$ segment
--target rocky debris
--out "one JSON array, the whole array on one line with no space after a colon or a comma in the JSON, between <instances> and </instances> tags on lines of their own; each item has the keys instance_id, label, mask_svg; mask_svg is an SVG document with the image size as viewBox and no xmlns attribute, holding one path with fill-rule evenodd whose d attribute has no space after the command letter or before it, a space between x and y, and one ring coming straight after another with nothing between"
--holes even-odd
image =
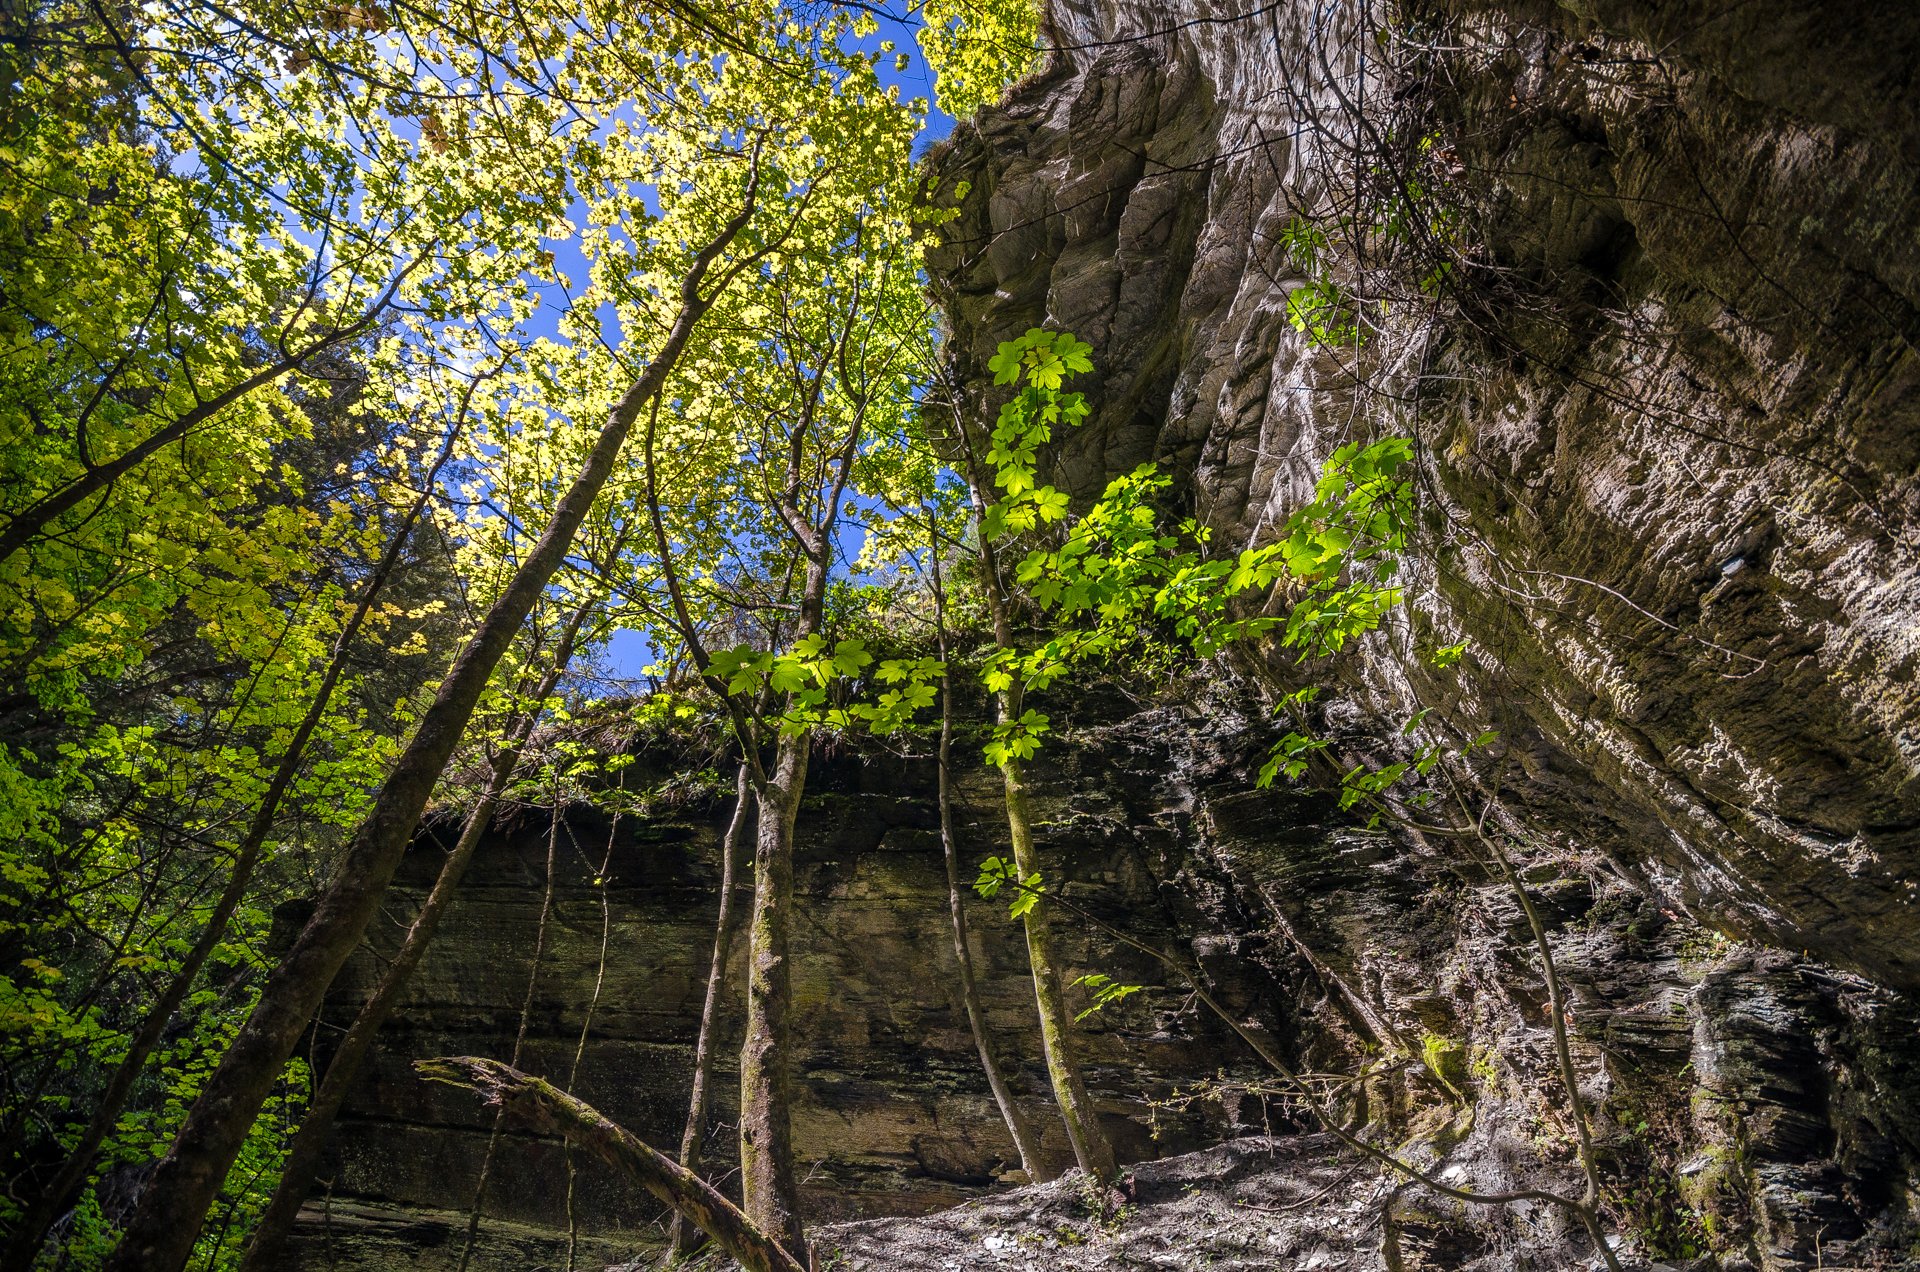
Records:
<instances>
[{"instance_id":1,"label":"rocky debris","mask_svg":"<svg viewBox=\"0 0 1920 1272\"><path fill-rule=\"evenodd\" d=\"M1026 1187L927 1216L869 1220L823 1228L813 1237L816 1267L843 1272L1072 1272L1117 1269L1258 1272L1287 1267L1309 1272L1380 1272L1382 1216L1390 1191L1374 1166L1343 1152L1330 1136L1240 1138L1207 1150L1132 1166L1119 1188L1104 1192L1078 1171L1049 1184Z\"/></svg>"}]
</instances>

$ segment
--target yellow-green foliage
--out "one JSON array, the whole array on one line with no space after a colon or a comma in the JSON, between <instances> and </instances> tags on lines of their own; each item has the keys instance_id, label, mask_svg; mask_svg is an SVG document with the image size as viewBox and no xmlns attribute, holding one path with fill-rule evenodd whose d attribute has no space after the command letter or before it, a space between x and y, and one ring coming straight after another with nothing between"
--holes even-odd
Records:
<instances>
[{"instance_id":1,"label":"yellow-green foliage","mask_svg":"<svg viewBox=\"0 0 1920 1272\"><path fill-rule=\"evenodd\" d=\"M97 1159L99 1169L155 1157L254 1001L274 901L308 887L377 784L455 639L429 643L419 626L440 605L451 630L493 600L548 519L614 399L662 349L693 250L739 213L754 173L761 198L712 275L731 285L683 358L663 435L667 534L709 562L699 586L766 564L720 548L765 544L769 523L732 512L766 487L765 422L805 406L838 427L856 413L877 443L897 440L923 329L910 150L925 113L885 89L849 18L755 2L734 6L720 46L703 21L534 0L509 12L458 6L106 6L51 0L0 17L0 532L45 521L0 567L0 949L0 1086L0 1225L77 1136L159 990L182 968L378 560L422 489L443 495L424 522L449 585L434 600L383 598L368 618L265 838L250 888ZM586 570L636 517L638 465L619 472L466 734L480 752L523 701L558 619L609 585L650 605L650 559ZM884 724L926 703L937 663L883 660L864 718ZM270 1189L279 1130L299 1112L296 1081L260 1121L236 1171ZM229 1262L254 1194L213 1218L199 1267ZM112 1233L85 1199L69 1230L73 1267ZM799 346L835 348L831 385L789 377ZM354 444L323 450L319 416ZM379 680L402 657L418 660L412 679ZM325 359L291 355L347 331ZM96 469L131 455L124 472L90 487ZM854 297L868 325L844 329Z\"/></svg>"},{"instance_id":2,"label":"yellow-green foliage","mask_svg":"<svg viewBox=\"0 0 1920 1272\"><path fill-rule=\"evenodd\" d=\"M917 37L924 56L935 75L938 107L957 118L967 118L983 105L997 101L1006 88L1033 69L1040 55L1040 14L1036 0L927 0L921 11L923 25Z\"/></svg>"}]
</instances>

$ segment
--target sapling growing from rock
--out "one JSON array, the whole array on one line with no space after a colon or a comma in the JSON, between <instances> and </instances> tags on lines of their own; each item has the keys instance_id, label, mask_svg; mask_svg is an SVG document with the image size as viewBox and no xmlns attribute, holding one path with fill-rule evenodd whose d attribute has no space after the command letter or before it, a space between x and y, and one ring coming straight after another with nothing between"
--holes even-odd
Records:
<instances>
[{"instance_id":1,"label":"sapling growing from rock","mask_svg":"<svg viewBox=\"0 0 1920 1272\"><path fill-rule=\"evenodd\" d=\"M1403 598L1396 577L1412 518L1412 486L1401 473L1413 457L1410 441L1396 437L1344 444L1331 455L1308 503L1295 511L1272 542L1229 559L1207 559L1207 530L1188 521L1178 536L1161 533L1155 500L1169 483L1149 463L1111 482L1100 500L1079 518L1069 517L1067 496L1037 482L1035 457L1057 423L1073 426L1087 414L1082 396L1059 391L1067 375L1091 368L1090 349L1071 337L1036 329L1001 347L992 365L999 383L1026 382L997 420L987 458L1001 499L978 510L985 576L999 646L987 669L988 685L1000 696L1001 716L986 755L1005 771L1036 754L1050 721L1023 703L1024 691L1043 689L1089 657L1109 658L1146 644L1204 658L1240 639L1272 633L1276 645L1303 659L1330 656L1378 627ZM1586 1187L1579 1198L1540 1188L1489 1194L1450 1186L1347 1131L1294 1071L1212 997L1188 961L1143 943L1050 892L1028 836L1019 833L1024 807L1024 787L1010 803L1014 857L988 859L975 886L985 895L1008 894L1010 913L1029 922L1049 906L1066 909L1158 961L1193 986L1196 995L1298 1091L1321 1122L1344 1142L1428 1188L1459 1201L1490 1204L1540 1200L1566 1209L1587 1229L1609 1269L1619 1267L1598 1216L1599 1187L1589 1126L1566 1036L1562 994L1538 912L1481 817L1464 832L1484 844L1527 915L1547 978L1558 1061L1570 1096ZM1384 797L1398 782L1431 775L1450 755L1431 743L1403 761L1340 771L1341 806L1369 812L1371 825L1394 816ZM1051 636L1024 653L1013 644L1009 602L990 550L1024 534L1054 539L1029 551L1012 573L1028 601L1054 622ZM1298 779L1315 760L1330 762L1330 742L1307 725L1303 709L1319 691L1310 685L1283 697L1279 710L1293 714L1297 726L1275 744L1257 780L1264 787L1281 774ZM1236 601L1284 581L1285 617L1264 613L1240 618ZM1134 991L1096 972L1078 982L1095 993L1089 1013ZM1483 732L1457 749L1461 758L1493 740ZM1434 655L1441 667L1458 661L1464 650L1456 645Z\"/></svg>"},{"instance_id":2,"label":"sapling growing from rock","mask_svg":"<svg viewBox=\"0 0 1920 1272\"><path fill-rule=\"evenodd\" d=\"M1049 895L1035 842L1025 769L1051 727L1048 715L1027 705L1026 694L1045 689L1078 664L1111 658L1138 644L1169 645L1207 657L1231 642L1272 629L1277 618L1235 615L1232 602L1243 594L1263 592L1289 570L1289 553L1318 562L1323 555L1313 543L1283 543L1243 552L1234 560L1209 560L1202 554L1208 535L1190 520L1178 535L1162 532L1156 503L1171 482L1148 463L1111 482L1100 500L1079 517L1070 516L1068 494L1039 482L1037 455L1059 426L1077 426L1088 412L1084 396L1061 388L1069 376L1092 369L1091 347L1068 334L1036 329L1001 345L990 365L999 384L1019 386L994 423L984 463L962 429L973 495L983 587L996 641L983 676L996 701L997 720L984 754L1002 773L1012 855L988 859L975 884L985 896L1014 881L1009 910L1024 925L1049 1073L1077 1160L1093 1176L1110 1181L1117 1169L1073 1054L1062 976L1049 937ZM1015 606L1022 601L1051 620L1052 632L1027 649L1016 635ZM1132 992L1134 987L1078 981L1094 992L1093 1011ZM1003 563L1020 544L1033 544L1009 573Z\"/></svg>"}]
</instances>

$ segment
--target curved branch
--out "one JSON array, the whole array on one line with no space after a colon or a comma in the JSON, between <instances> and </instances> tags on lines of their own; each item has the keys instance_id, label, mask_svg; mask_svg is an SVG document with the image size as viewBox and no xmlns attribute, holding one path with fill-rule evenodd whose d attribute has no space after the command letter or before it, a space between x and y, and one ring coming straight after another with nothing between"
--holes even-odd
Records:
<instances>
[{"instance_id":1,"label":"curved branch","mask_svg":"<svg viewBox=\"0 0 1920 1272\"><path fill-rule=\"evenodd\" d=\"M584 1102L535 1077L500 1062L477 1057L445 1057L414 1062L414 1067L424 1079L477 1091L484 1103L535 1129L559 1134L576 1147L593 1153L699 1227L748 1272L806 1272L800 1261L770 1238L719 1192Z\"/></svg>"}]
</instances>

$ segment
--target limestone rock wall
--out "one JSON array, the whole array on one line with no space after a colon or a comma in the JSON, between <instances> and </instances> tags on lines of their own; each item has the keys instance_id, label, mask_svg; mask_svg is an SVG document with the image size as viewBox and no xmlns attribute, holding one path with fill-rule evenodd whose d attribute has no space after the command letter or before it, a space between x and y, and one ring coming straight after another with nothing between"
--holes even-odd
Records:
<instances>
[{"instance_id":1,"label":"limestone rock wall","mask_svg":"<svg viewBox=\"0 0 1920 1272\"><path fill-rule=\"evenodd\" d=\"M1920 353L1920 166L1920 11L1909 5L1771 0L1697 3L1182 4L1063 0L1049 7L1059 53L934 157L931 197L960 211L928 258L951 324L952 373L976 422L998 406L984 363L999 341L1038 323L1071 330L1095 346L1089 423L1055 447L1053 479L1085 502L1114 474L1156 459L1226 550L1267 540L1343 441L1399 433L1416 439L1422 518L1404 619L1347 659L1305 670L1270 649L1240 660L1253 685L1239 710L1312 675L1343 687L1327 720L1349 757L1390 751L1402 720L1426 705L1460 737L1500 731L1505 801L1542 843L1525 876L1549 911L1623 1221L1651 1252L1729 1267L1829 1267L1855 1241L1863 1265L1907 1266L1916 1191L1915 989L1920 986ZM1304 1049L1356 1054L1386 1036L1465 1066L1478 1116L1437 1139L1484 1186L1558 1164L1539 979L1511 898L1458 843L1287 831L1270 799L1218 788L1194 847L1263 911L1312 990L1294 1003ZM1287 320L1287 295L1310 280L1283 245L1289 221L1335 218L1387 129L1424 130L1420 178L1452 219L1453 286L1370 293L1365 352L1326 349ZM1518 1266L1524 1235L1460 1213L1424 1266ZM1376 1093L1372 1113L1419 1123L1443 1108L1417 1087ZM1399 39L1427 46L1417 83L1386 77L1374 54ZM1467 638L1473 651L1461 671L1436 674L1423 652ZM1549 1243L1539 1267L1575 1258Z\"/></svg>"},{"instance_id":2,"label":"limestone rock wall","mask_svg":"<svg viewBox=\"0 0 1920 1272\"><path fill-rule=\"evenodd\" d=\"M678 1146L717 906L718 839L730 808L723 806L618 818L585 804L563 810L551 907L531 995L553 821L546 809L528 809L487 841L340 1121L327 1188L311 1203L300 1233L302 1265L456 1267L492 1123L467 1093L419 1082L408 1067L415 1058L458 1053L510 1058L525 1015L521 1065L562 1083L655 1145ZM977 1195L1019 1165L984 1081L957 993L931 760L841 753L817 758L799 823L794 984L797 1029L795 1140L812 1220L927 1212ZM1118 698L1082 704L1085 733L1056 750L1039 774L1035 811L1068 894L1124 921L1135 938L1183 949L1199 934L1230 935L1235 925L1222 897L1197 902L1178 829L1184 817L1165 739L1125 726L1134 708ZM1260 1099L1152 1106L1209 1078L1251 1074L1252 1055L1217 1021L1197 1015L1154 962L1084 928L1064 923L1058 939L1071 975L1094 970L1150 989L1083 1026L1089 1082L1116 1147L1129 1161L1197 1148L1265 1125ZM588 1160L574 1174L560 1145L510 1129L495 1145L474 1267L522 1269L562 1259L572 1213L585 1267L643 1255L659 1245L659 1209ZM1056 1154L1071 1160L1062 1126L1052 1117L1022 937L1001 906L974 899L971 914L983 1000L1004 1061ZM344 1024L437 868L439 847L417 843L387 904L387 918L335 988L328 1018ZM1007 850L998 779L967 745L956 815L968 862ZM738 996L721 1043L710 1159L724 1169L734 1156ZM1276 1031L1279 996L1261 965L1238 959L1222 970L1224 996ZM1097 725L1103 708L1123 727L1112 738ZM744 941L736 942L735 986L744 973Z\"/></svg>"},{"instance_id":3,"label":"limestone rock wall","mask_svg":"<svg viewBox=\"0 0 1920 1272\"><path fill-rule=\"evenodd\" d=\"M1056 448L1056 479L1085 501L1113 474L1158 459L1227 549L1271 535L1343 440L1400 431L1417 439L1423 526L1405 621L1325 673L1344 686L1327 724L1353 754L1387 749L1416 705L1460 732L1500 731L1509 805L1538 838L1521 871L1547 922L1608 1178L1608 1217L1636 1255L1699 1268L1913 1267L1920 1200L1920 716L1913 677L1920 630L1919 328L1920 10L1904 2L1477 0L1395 7L1433 46L1432 78L1404 96L1372 60L1384 14L1353 4L1056 0L1049 14L1059 56L934 155L932 193L961 211L928 261L949 316L954 377L976 421L996 406L983 367L999 339L1045 322L1093 343L1092 419ZM1303 674L1269 650L1202 685L1055 695L1045 705L1063 731L1039 779L1061 884L1146 937L1192 951L1233 1007L1339 1088L1343 1107L1458 1184L1575 1186L1538 962L1514 897L1467 845L1356 829L1311 797L1253 789L1272 692ZM823 1218L923 1211L988 1190L1007 1153L951 992L930 770L924 761L823 755L802 824L802 1175ZM454 1266L489 1126L464 1098L415 1083L405 1061L447 1051L505 1055L517 1033L546 874L546 817L535 811L490 843L341 1132L329 1214L310 1210L303 1259L364 1266ZM622 819L571 809L523 1059L565 1078L586 1025L579 1091L657 1143L677 1137L714 901L716 814ZM1369 124L1391 124L1403 107L1434 138L1432 184L1455 183L1465 295L1418 305L1414 287L1380 311L1364 361L1319 348L1287 321L1287 294L1308 280L1280 245L1288 221L1337 207ZM1128 1155L1152 1157L1242 1132L1310 1130L1284 1102L1241 1093L1259 1079L1239 1042L1161 985L1087 1027L1093 1086ZM1561 1269L1589 1264L1584 1239L1549 1208L1468 1209L1381 1185L1342 1230L1338 1268ZM567 1164L556 1146L510 1134L498 1148L479 1267L556 1263L567 1242ZM975 920L993 1020L1037 1107L1045 1091L1015 933L982 904ZM583 1169L572 1198L583 1267L643 1250L655 1216ZM1000 847L990 775L968 768L962 830L974 858ZM1155 983L1155 967L1087 936L1069 938L1074 967ZM397 926L435 864L421 845L391 905ZM1421 652L1471 638L1464 669L1438 676ZM374 968L379 939L336 998L342 1012ZM1163 1103L1226 1070L1222 1097Z\"/></svg>"},{"instance_id":4,"label":"limestone rock wall","mask_svg":"<svg viewBox=\"0 0 1920 1272\"><path fill-rule=\"evenodd\" d=\"M1061 730L1037 771L1037 810L1058 887L1138 937L1193 956L1219 998L1301 1070L1322 1075L1340 1108L1455 1184L1486 1190L1578 1186L1536 955L1515 898L1484 864L1448 846L1351 826L1319 798L1255 789L1252 777L1271 733L1253 683L1225 677L1141 696L1085 687L1045 702ZM1603 861L1545 854L1522 865L1567 985L1578 1066L1610 1184L1609 1215L1636 1254L1700 1268L1904 1267L1920 1138L1920 1014L1913 1001L1814 960L1708 931ZM797 1142L815 1222L920 1213L1003 1190L1011 1151L982 1084L952 988L929 763L822 755L801 825L805 922L795 961L802 1025ZM443 1053L511 1054L538 934L550 819L533 809L488 846L338 1134L332 1188L312 1202L300 1235L301 1267L456 1267L490 1124L463 1094L418 1083L407 1062ZM716 813L620 820L577 806L562 820L555 894L521 1061L559 1082L575 1071L581 1095L657 1143L678 1136L716 885ZM1061 934L1072 964L1148 985L1116 1013L1088 1021L1083 1038L1104 1120L1129 1162L1164 1157L1241 1135L1316 1131L1244 1047L1150 964L1068 923ZM1299 1222L1341 1232L1339 1269L1567 1269L1591 1259L1581 1234L1550 1208L1457 1207L1349 1162L1338 1209ZM573 1178L559 1146L511 1130L498 1142L475 1268L563 1267L572 1210L578 1267L620 1264L655 1248L658 1216L587 1162ZM991 906L973 912L990 1016L1031 1108L1044 1122L1048 1105L1019 942ZM992 776L968 762L961 776L961 835L972 857L1002 850ZM1332 1165L1302 1140L1254 1191L1294 1205L1324 1189ZM415 848L386 939L436 863L426 842ZM333 1007L343 1016L376 966L378 945L357 960ZM922 1268L911 1225L897 1229L896 1267ZM720 1121L730 1119L730 1056L723 1062ZM1290 1220L1274 1219L1269 1249L1294 1239ZM1252 1228L1241 1223L1214 1235L1237 1249ZM886 1251L861 1238L867 1266L886 1266ZM1107 1236L1152 1244L1153 1230Z\"/></svg>"},{"instance_id":5,"label":"limestone rock wall","mask_svg":"<svg viewBox=\"0 0 1920 1272\"><path fill-rule=\"evenodd\" d=\"M954 373L980 419L994 407L985 361L1000 339L1041 322L1074 331L1095 346L1092 419L1057 448L1057 479L1083 499L1135 463L1155 458L1182 476L1185 502L1231 544L1260 542L1305 497L1329 452L1349 437L1411 432L1420 442L1427 528L1410 619L1352 680L1366 708L1386 718L1441 701L1463 729L1500 728L1525 776L1513 789L1554 829L1631 864L1651 888L1733 931L1812 951L1891 986L1920 987L1920 558L1919 150L1912 73L1920 52L1920 11L1907 4L1732 0L1694 5L1471 3L1402 6L1165 4L1089 0L1052 7L1062 53L938 157L934 196L962 209L929 259L952 322ZM1458 203L1462 303L1396 296L1363 360L1324 351L1286 321L1286 295L1307 281L1280 242L1287 221L1334 214L1372 128L1393 128L1396 85L1367 62L1388 20L1447 50L1411 92L1439 159L1415 175ZM1464 676L1433 677L1417 653L1468 636L1477 650Z\"/></svg>"}]
</instances>

